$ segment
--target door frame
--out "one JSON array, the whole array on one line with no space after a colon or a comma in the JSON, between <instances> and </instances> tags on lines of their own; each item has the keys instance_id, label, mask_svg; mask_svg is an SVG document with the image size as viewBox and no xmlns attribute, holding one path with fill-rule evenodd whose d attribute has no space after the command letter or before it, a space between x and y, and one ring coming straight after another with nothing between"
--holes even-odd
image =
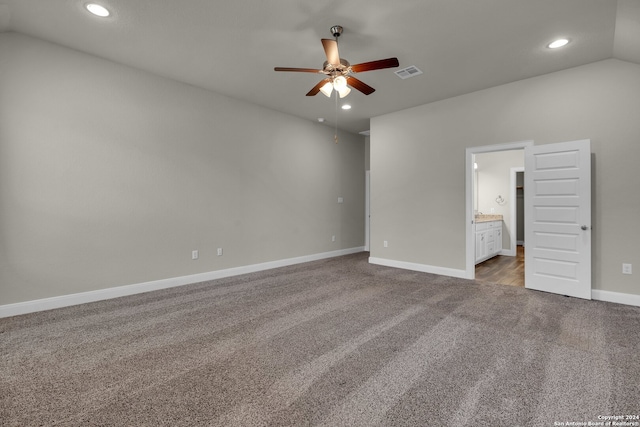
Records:
<instances>
[{"instance_id":1,"label":"door frame","mask_svg":"<svg viewBox=\"0 0 640 427\"><path fill-rule=\"evenodd\" d=\"M511 221L510 227L511 231L510 242L511 240L510 249L506 255L515 256L517 255L517 173L526 171L524 167L512 167L510 170L510 191L511 203L510 209Z\"/></svg>"},{"instance_id":2,"label":"door frame","mask_svg":"<svg viewBox=\"0 0 640 427\"><path fill-rule=\"evenodd\" d=\"M365 173L365 233L364 250L369 253L370 249L370 170L366 170Z\"/></svg>"},{"instance_id":3,"label":"door frame","mask_svg":"<svg viewBox=\"0 0 640 427\"><path fill-rule=\"evenodd\" d=\"M474 185L473 181L474 173L474 168L473 163L475 154L523 149L534 145L534 140L525 140L527 141L513 142L509 143L475 147L468 147L465 151L465 189L466 211L465 215L466 225L465 229L466 239L466 259L465 278L470 279L475 279L475 250L473 226L475 219L473 200Z\"/></svg>"}]
</instances>

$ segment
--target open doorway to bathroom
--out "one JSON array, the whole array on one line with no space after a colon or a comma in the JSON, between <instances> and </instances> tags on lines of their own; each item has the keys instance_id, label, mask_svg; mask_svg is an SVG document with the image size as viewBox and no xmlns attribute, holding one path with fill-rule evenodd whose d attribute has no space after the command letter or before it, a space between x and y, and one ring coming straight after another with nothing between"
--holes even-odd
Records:
<instances>
[{"instance_id":1,"label":"open doorway to bathroom","mask_svg":"<svg viewBox=\"0 0 640 427\"><path fill-rule=\"evenodd\" d=\"M524 240L524 166L515 166L510 168L509 179L509 196L504 198L503 204L508 206L510 216L505 221L510 222L502 224L503 235L511 241L509 247L515 249L515 254L510 250L502 251L497 255L477 264L475 270L476 281L483 283L496 284L524 287L524 255L525 251ZM508 161L515 159L518 164L520 159L516 155L513 159L507 158Z\"/></svg>"},{"instance_id":2,"label":"open doorway to bathroom","mask_svg":"<svg viewBox=\"0 0 640 427\"><path fill-rule=\"evenodd\" d=\"M473 245L471 252L468 247L467 255L472 254L473 266L472 278L479 282L524 287L524 252L525 248L524 233L524 148L529 142L502 145L501 146L479 147L471 150L476 150L471 157L472 177L471 181L472 195L468 200L472 199L471 224L467 241Z\"/></svg>"}]
</instances>

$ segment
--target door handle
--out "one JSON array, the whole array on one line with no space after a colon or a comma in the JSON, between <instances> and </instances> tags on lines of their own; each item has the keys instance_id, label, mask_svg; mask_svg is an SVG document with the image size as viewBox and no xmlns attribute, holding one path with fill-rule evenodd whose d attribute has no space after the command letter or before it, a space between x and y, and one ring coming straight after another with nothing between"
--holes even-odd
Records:
<instances>
[{"instance_id":1,"label":"door handle","mask_svg":"<svg viewBox=\"0 0 640 427\"><path fill-rule=\"evenodd\" d=\"M583 230L588 230L589 227L585 225L582 225L581 228Z\"/></svg>"}]
</instances>

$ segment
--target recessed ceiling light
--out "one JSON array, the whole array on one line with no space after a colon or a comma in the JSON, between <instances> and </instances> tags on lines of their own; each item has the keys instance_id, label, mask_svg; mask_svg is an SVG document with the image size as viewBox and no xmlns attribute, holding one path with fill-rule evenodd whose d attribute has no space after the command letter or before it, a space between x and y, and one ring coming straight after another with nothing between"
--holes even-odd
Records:
<instances>
[{"instance_id":1,"label":"recessed ceiling light","mask_svg":"<svg viewBox=\"0 0 640 427\"><path fill-rule=\"evenodd\" d=\"M92 3L88 3L84 6L89 12L97 16L102 17L106 17L110 16L110 14L109 10L105 8L105 7L98 4Z\"/></svg>"},{"instance_id":2,"label":"recessed ceiling light","mask_svg":"<svg viewBox=\"0 0 640 427\"><path fill-rule=\"evenodd\" d=\"M546 46L551 49L554 49L562 47L568 44L570 40L563 38L560 39L558 39L550 43L550 44Z\"/></svg>"},{"instance_id":3,"label":"recessed ceiling light","mask_svg":"<svg viewBox=\"0 0 640 427\"><path fill-rule=\"evenodd\" d=\"M343 104L341 108L344 110L348 110L351 109L351 105L347 104Z\"/></svg>"}]
</instances>

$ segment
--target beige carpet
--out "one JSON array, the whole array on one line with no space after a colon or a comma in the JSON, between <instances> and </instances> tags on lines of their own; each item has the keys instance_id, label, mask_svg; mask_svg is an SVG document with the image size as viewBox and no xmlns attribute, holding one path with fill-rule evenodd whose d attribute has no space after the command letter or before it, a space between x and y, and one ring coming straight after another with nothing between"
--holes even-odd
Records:
<instances>
[{"instance_id":1,"label":"beige carpet","mask_svg":"<svg viewBox=\"0 0 640 427\"><path fill-rule=\"evenodd\" d=\"M365 253L91 304L0 320L0 426L78 425L151 426L277 426L553 426L555 422L593 422L604 416L640 414L640 308L571 298L532 291L369 265Z\"/></svg>"}]
</instances>

